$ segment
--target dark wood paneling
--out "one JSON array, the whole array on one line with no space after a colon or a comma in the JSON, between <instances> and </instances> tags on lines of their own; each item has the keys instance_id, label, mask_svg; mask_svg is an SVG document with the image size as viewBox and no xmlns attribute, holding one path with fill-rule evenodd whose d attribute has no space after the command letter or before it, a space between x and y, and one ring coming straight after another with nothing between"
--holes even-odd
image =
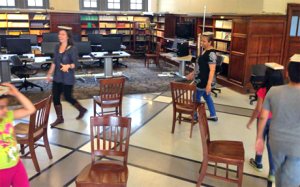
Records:
<instances>
[{"instance_id":1,"label":"dark wood paneling","mask_svg":"<svg viewBox=\"0 0 300 187\"><path fill-rule=\"evenodd\" d=\"M58 32L58 26L60 26L60 25L72 27L73 31L73 33L80 34L81 30L80 23L80 16L79 14L63 13L52 13L50 14L51 26L51 32Z\"/></svg>"},{"instance_id":2,"label":"dark wood paneling","mask_svg":"<svg viewBox=\"0 0 300 187\"><path fill-rule=\"evenodd\" d=\"M176 24L178 16L171 14L166 14L165 17L165 37L168 38L175 38Z\"/></svg>"},{"instance_id":3,"label":"dark wood paneling","mask_svg":"<svg viewBox=\"0 0 300 187\"><path fill-rule=\"evenodd\" d=\"M247 51L247 29L248 19L246 18L235 18L237 19L233 19L233 23L232 36L231 45L230 62L229 67L228 78L229 80L241 85L243 84L244 71L245 65L245 54Z\"/></svg>"},{"instance_id":4,"label":"dark wood paneling","mask_svg":"<svg viewBox=\"0 0 300 187\"><path fill-rule=\"evenodd\" d=\"M240 54L232 52L230 58L229 76L229 80L230 80L236 83L241 84L243 83L243 79L244 75L243 75L245 64L244 65L244 60L245 56L242 54Z\"/></svg>"}]
</instances>

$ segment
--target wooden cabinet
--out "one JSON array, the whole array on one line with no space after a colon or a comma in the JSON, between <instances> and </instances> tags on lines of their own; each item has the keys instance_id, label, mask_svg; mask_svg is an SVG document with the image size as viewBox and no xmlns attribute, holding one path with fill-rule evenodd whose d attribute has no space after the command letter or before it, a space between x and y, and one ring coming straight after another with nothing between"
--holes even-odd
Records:
<instances>
[{"instance_id":1,"label":"wooden cabinet","mask_svg":"<svg viewBox=\"0 0 300 187\"><path fill-rule=\"evenodd\" d=\"M229 68L228 77L221 79L224 81L226 81L227 85L230 84L237 90L244 92L248 91L251 87L249 79L251 75L251 67L256 64L263 64L267 62L275 62L284 65L283 60L284 48L284 44L286 33L286 17L274 15L270 16L256 15L258 16L253 15L251 16L242 16L232 17L233 25Z\"/></svg>"}]
</instances>

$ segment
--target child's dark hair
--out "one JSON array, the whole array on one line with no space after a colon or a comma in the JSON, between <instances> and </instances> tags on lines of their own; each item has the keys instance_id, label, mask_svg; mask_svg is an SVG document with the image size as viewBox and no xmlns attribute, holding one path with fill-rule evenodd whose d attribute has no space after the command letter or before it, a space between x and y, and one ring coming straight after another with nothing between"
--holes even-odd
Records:
<instances>
[{"instance_id":1,"label":"child's dark hair","mask_svg":"<svg viewBox=\"0 0 300 187\"><path fill-rule=\"evenodd\" d=\"M298 62L290 62L288 66L288 74L291 82L296 83L300 83L300 63Z\"/></svg>"},{"instance_id":2,"label":"child's dark hair","mask_svg":"<svg viewBox=\"0 0 300 187\"><path fill-rule=\"evenodd\" d=\"M270 68L267 68L265 73L264 82L262 86L262 87L267 89L267 93L272 86L276 86L283 85L284 83L284 79L281 71L274 70Z\"/></svg>"}]
</instances>

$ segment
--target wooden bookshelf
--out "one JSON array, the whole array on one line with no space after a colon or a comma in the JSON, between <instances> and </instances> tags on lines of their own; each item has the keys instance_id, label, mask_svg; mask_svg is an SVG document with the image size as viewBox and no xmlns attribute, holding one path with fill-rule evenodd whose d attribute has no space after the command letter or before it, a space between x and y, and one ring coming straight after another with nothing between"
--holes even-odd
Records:
<instances>
[{"instance_id":1,"label":"wooden bookshelf","mask_svg":"<svg viewBox=\"0 0 300 187\"><path fill-rule=\"evenodd\" d=\"M0 34L15 35L26 34L30 34L37 35L38 37L38 42L41 42L41 36L43 33L50 32L50 19L49 14L44 14L38 13L40 14L32 13L1 13L0 16Z\"/></svg>"},{"instance_id":2,"label":"wooden bookshelf","mask_svg":"<svg viewBox=\"0 0 300 187\"><path fill-rule=\"evenodd\" d=\"M150 38L150 32L149 28L150 18L145 16L135 16L133 20L134 21L133 40L133 50L135 54L145 54L147 50L149 44Z\"/></svg>"}]
</instances>

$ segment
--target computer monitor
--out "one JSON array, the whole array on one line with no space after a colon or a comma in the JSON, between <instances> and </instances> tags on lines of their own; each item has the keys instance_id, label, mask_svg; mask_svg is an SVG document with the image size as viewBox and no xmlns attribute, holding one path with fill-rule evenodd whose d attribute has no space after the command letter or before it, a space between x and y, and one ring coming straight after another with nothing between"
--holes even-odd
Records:
<instances>
[{"instance_id":1,"label":"computer monitor","mask_svg":"<svg viewBox=\"0 0 300 187\"><path fill-rule=\"evenodd\" d=\"M6 48L7 46L7 44L6 39L11 38L16 38L19 36L11 35L0 35L1 43L1 47L2 47Z\"/></svg>"},{"instance_id":2,"label":"computer monitor","mask_svg":"<svg viewBox=\"0 0 300 187\"><path fill-rule=\"evenodd\" d=\"M101 43L101 39L102 41L103 36L99 34L88 34L88 41L91 42L92 45L100 45Z\"/></svg>"},{"instance_id":3,"label":"computer monitor","mask_svg":"<svg viewBox=\"0 0 300 187\"><path fill-rule=\"evenodd\" d=\"M14 54L21 55L25 54L32 53L31 48L31 46L30 39L13 38L8 38L7 41L7 53L10 54Z\"/></svg>"},{"instance_id":4,"label":"computer monitor","mask_svg":"<svg viewBox=\"0 0 300 187\"><path fill-rule=\"evenodd\" d=\"M42 38L43 38L43 42L59 42L58 35L58 33L43 33Z\"/></svg>"},{"instance_id":5,"label":"computer monitor","mask_svg":"<svg viewBox=\"0 0 300 187\"><path fill-rule=\"evenodd\" d=\"M177 56L179 57L188 56L189 54L189 43L187 42L179 42L177 45Z\"/></svg>"},{"instance_id":6,"label":"computer monitor","mask_svg":"<svg viewBox=\"0 0 300 187\"><path fill-rule=\"evenodd\" d=\"M52 57L54 56L54 52L56 47L59 43L60 42L42 42L41 46L42 54L48 56Z\"/></svg>"},{"instance_id":7,"label":"computer monitor","mask_svg":"<svg viewBox=\"0 0 300 187\"><path fill-rule=\"evenodd\" d=\"M31 43L31 45L37 45L38 43L37 35L26 34L22 34L18 37L24 39L30 39Z\"/></svg>"},{"instance_id":8,"label":"computer monitor","mask_svg":"<svg viewBox=\"0 0 300 187\"><path fill-rule=\"evenodd\" d=\"M115 51L120 51L121 49L121 43L122 45L121 38L119 37L108 37L106 38L102 38L101 44L102 48L102 52L103 51L110 53L114 52Z\"/></svg>"},{"instance_id":9,"label":"computer monitor","mask_svg":"<svg viewBox=\"0 0 300 187\"><path fill-rule=\"evenodd\" d=\"M77 49L78 53L79 56L81 57L85 55L90 55L92 52L92 50L90 42L75 42L75 45Z\"/></svg>"},{"instance_id":10,"label":"computer monitor","mask_svg":"<svg viewBox=\"0 0 300 187\"><path fill-rule=\"evenodd\" d=\"M73 38L74 42L81 42L81 35L79 34L73 34Z\"/></svg>"}]
</instances>

